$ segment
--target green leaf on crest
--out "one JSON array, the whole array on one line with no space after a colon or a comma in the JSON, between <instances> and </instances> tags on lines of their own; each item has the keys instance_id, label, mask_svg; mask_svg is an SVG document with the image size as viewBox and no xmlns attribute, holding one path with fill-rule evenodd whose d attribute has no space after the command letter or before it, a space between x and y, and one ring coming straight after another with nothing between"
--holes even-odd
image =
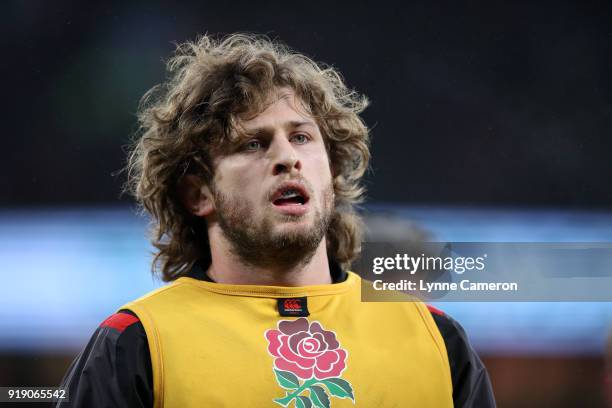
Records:
<instances>
[{"instance_id":1,"label":"green leaf on crest","mask_svg":"<svg viewBox=\"0 0 612 408\"><path fill-rule=\"evenodd\" d=\"M310 408L312 407L312 403L310 399L308 397L304 396L298 396L296 400L296 408Z\"/></svg>"},{"instance_id":2,"label":"green leaf on crest","mask_svg":"<svg viewBox=\"0 0 612 408\"><path fill-rule=\"evenodd\" d=\"M349 398L354 401L354 397L353 390L349 382L341 378L331 378L321 381L328 389L331 395L336 397L343 398Z\"/></svg>"},{"instance_id":3,"label":"green leaf on crest","mask_svg":"<svg viewBox=\"0 0 612 408\"><path fill-rule=\"evenodd\" d=\"M282 371L274 369L275 374L278 382L283 388L288 389L295 389L299 388L299 379L293 373L286 371Z\"/></svg>"},{"instance_id":4,"label":"green leaf on crest","mask_svg":"<svg viewBox=\"0 0 612 408\"><path fill-rule=\"evenodd\" d=\"M319 386L315 385L310 387L311 392L310 397L314 403L317 408L330 408L330 401L328 396L323 388Z\"/></svg>"}]
</instances>

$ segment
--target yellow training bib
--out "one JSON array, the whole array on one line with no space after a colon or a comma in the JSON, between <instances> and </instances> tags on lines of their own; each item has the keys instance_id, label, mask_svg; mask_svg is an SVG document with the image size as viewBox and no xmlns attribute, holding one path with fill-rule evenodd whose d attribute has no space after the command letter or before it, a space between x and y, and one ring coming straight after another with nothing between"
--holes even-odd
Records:
<instances>
[{"instance_id":1,"label":"yellow training bib","mask_svg":"<svg viewBox=\"0 0 612 408\"><path fill-rule=\"evenodd\" d=\"M347 280L341 283L300 287L287 287L219 284L183 277L123 307L132 311L139 317L146 331L152 362L155 407L181 408L198 407L373 407L452 407L452 387L449 364L443 340L428 310L420 302L361 303L361 284L359 275L350 272ZM279 312L303 314L307 307L309 316L281 316Z\"/></svg>"}]
</instances>

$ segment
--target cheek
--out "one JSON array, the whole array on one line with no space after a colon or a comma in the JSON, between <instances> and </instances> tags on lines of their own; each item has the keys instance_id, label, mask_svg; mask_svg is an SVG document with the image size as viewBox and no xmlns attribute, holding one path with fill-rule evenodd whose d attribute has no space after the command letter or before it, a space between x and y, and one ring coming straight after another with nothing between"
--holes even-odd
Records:
<instances>
[{"instance_id":1,"label":"cheek","mask_svg":"<svg viewBox=\"0 0 612 408\"><path fill-rule=\"evenodd\" d=\"M314 174L317 185L321 188L325 188L331 183L332 177L332 173L329 162L326 155L318 158L313 164Z\"/></svg>"},{"instance_id":2,"label":"cheek","mask_svg":"<svg viewBox=\"0 0 612 408\"><path fill-rule=\"evenodd\" d=\"M309 161L308 172L304 175L305 177L311 185L316 195L318 205L323 205L326 200L325 196L330 186L333 186L332 175L329 163L326 156Z\"/></svg>"},{"instance_id":3,"label":"cheek","mask_svg":"<svg viewBox=\"0 0 612 408\"><path fill-rule=\"evenodd\" d=\"M258 190L258 181L261 181L254 166L244 166L232 164L227 164L217 167L217 173L220 176L215 178L215 184L221 193L246 201L254 197Z\"/></svg>"}]
</instances>

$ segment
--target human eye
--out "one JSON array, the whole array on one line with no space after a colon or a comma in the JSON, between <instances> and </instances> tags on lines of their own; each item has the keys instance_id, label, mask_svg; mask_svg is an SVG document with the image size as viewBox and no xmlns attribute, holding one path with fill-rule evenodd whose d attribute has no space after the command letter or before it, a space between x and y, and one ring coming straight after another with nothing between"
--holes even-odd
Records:
<instances>
[{"instance_id":1,"label":"human eye","mask_svg":"<svg viewBox=\"0 0 612 408\"><path fill-rule=\"evenodd\" d=\"M303 133L299 133L291 136L291 141L297 144L303 144L307 143L310 139L309 136Z\"/></svg>"},{"instance_id":2,"label":"human eye","mask_svg":"<svg viewBox=\"0 0 612 408\"><path fill-rule=\"evenodd\" d=\"M263 145L261 141L257 139L252 139L248 141L243 145L243 150L252 152L253 151L257 151L261 149Z\"/></svg>"}]
</instances>

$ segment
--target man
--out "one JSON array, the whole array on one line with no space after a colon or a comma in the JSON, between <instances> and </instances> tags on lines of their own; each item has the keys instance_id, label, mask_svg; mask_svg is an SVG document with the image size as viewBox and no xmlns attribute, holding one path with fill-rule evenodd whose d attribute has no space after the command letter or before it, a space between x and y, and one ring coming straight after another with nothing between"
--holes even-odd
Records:
<instances>
[{"instance_id":1,"label":"man","mask_svg":"<svg viewBox=\"0 0 612 408\"><path fill-rule=\"evenodd\" d=\"M69 392L71 406L188 407L192 406L393 407L495 406L487 373L458 324L442 313L416 302L373 304L360 302L360 277L345 269L359 253L362 227L353 207L364 193L360 183L369 160L368 131L358 114L367 106L367 99L348 89L334 69L321 67L309 59L263 37L234 34L218 42L205 35L195 43L181 45L169 63L170 81L147 95L140 111L141 134L129 160L129 183L134 195L154 219L153 244L158 249L153 265L170 284L128 304L102 323L63 381Z\"/></svg>"}]
</instances>

